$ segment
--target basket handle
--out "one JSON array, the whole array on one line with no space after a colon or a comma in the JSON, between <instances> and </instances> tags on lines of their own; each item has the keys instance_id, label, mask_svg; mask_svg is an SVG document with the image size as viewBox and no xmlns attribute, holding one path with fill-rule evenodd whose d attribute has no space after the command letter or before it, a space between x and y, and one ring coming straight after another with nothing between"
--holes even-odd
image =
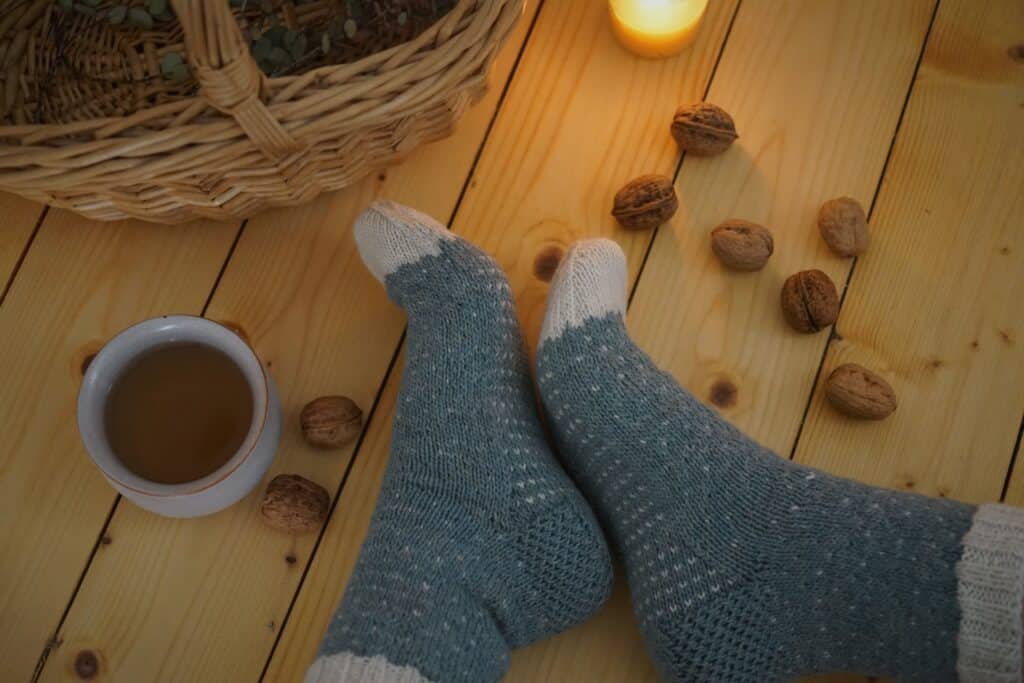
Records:
<instances>
[{"instance_id":1,"label":"basket handle","mask_svg":"<svg viewBox=\"0 0 1024 683\"><path fill-rule=\"evenodd\" d=\"M211 106L233 117L248 136L268 158L276 160L303 149L293 136L281 126L260 97L265 77L252 57L226 0L170 0L182 26L188 58L201 89L202 96Z\"/></svg>"}]
</instances>

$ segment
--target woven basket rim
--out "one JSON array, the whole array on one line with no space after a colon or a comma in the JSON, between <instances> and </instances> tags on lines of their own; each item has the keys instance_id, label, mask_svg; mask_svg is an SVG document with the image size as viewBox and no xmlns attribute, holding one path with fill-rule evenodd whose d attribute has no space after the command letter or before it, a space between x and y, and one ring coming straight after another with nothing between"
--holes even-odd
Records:
<instances>
[{"instance_id":1,"label":"woven basket rim","mask_svg":"<svg viewBox=\"0 0 1024 683\"><path fill-rule=\"evenodd\" d=\"M447 14L413 39L349 63L319 66L299 74L264 78L271 95L266 100L267 108L276 115L288 108L315 100L323 91L318 89L299 97L278 99L278 94L299 81L314 82L349 72L353 75L387 64L389 68L366 78L366 88L392 78L395 69L412 61L422 61L433 55L443 54L446 44L469 29L478 10L488 5L502 6L506 0L459 0L458 4ZM34 147L53 148L52 140L61 144L69 133L69 128L80 128L82 133L108 127L124 129L101 137L103 140L136 139L149 135L165 133L167 129L156 128L125 134L128 131L137 130L130 120L156 110L166 110L166 115L172 115L193 106L202 99L201 91L197 91L192 96L152 107L140 112L114 117L100 117L66 123L0 124L0 137L30 137L39 140L32 143L12 144L0 141L0 149L30 149ZM233 125L233 117L208 106L207 114L202 121L191 122L185 125L197 127ZM443 40L437 40L442 28L454 20L456 25ZM388 63L396 54L408 51L408 57L393 64ZM462 51L452 64L466 58L466 51ZM335 108L343 108L348 103L343 103ZM409 112L405 110L401 114L407 116Z\"/></svg>"}]
</instances>

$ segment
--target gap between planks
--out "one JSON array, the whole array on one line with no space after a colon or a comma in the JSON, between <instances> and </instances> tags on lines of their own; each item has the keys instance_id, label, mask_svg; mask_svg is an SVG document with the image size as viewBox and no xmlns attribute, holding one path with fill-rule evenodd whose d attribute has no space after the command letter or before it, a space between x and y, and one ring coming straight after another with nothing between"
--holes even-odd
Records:
<instances>
[{"instance_id":1,"label":"gap between planks","mask_svg":"<svg viewBox=\"0 0 1024 683\"><path fill-rule=\"evenodd\" d=\"M909 81L903 104L896 125L867 213L868 224L871 226L877 199L888 170L894 148L902 127L907 108L933 28L940 0L935 1L918 57ZM816 394L815 389L818 385L829 351L836 336L836 324L828 330L829 338L821 354L804 410L799 423L792 447L787 457L791 460L795 459L796 453L809 411ZM841 312L846 299L849 286L855 272L858 260L854 257L842 286L839 310Z\"/></svg>"}]
</instances>

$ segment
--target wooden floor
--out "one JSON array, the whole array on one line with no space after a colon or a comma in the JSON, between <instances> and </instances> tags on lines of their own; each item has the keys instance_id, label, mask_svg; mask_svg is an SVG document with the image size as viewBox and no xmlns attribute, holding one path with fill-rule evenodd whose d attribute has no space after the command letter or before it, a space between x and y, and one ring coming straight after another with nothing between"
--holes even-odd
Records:
<instances>
[{"instance_id":1,"label":"wooden floor","mask_svg":"<svg viewBox=\"0 0 1024 683\"><path fill-rule=\"evenodd\" d=\"M303 207L267 213L243 223L159 227L137 222L102 224L6 196L0 197L0 378L0 681L67 680L92 653L100 664L99 681L299 681L351 573L386 465L391 418L401 371L403 316L361 264L349 230L354 216L375 197L395 198L451 223L453 230L494 254L509 274L531 345L540 328L550 255L584 236L609 235L626 250L635 287L628 319L632 334L657 362L747 432L787 457L870 483L970 501L1024 502L1024 458L1019 458L1024 393L1024 4L1017 0L713 0L696 46L674 60L642 62L617 47L599 0L534 0L492 73L492 89L449 139L419 151L403 165ZM321 534L294 538L264 528L256 513L259 491L220 514L187 522L158 518L117 497L85 455L75 427L75 400L84 364L113 334L139 319L172 312L201 314L239 327L270 366L290 425L308 399L331 392L350 395L371 415L361 442L341 453L314 452L289 428L270 474L299 473L337 493L333 514ZM514 655L510 681L654 681L622 582L608 608L584 626ZM853 360L881 371L901 397L898 413L881 424L854 423L839 416L822 401L821 381L836 364ZM836 335L800 336L785 327L778 309L778 289L788 273L819 267L846 289ZM681 212L657 233L624 233L609 218L611 196L627 179L648 172L676 173ZM736 119L742 137L725 156L681 161L666 128L676 106L706 98L725 107ZM734 215L767 224L776 234L776 253L766 271L745 276L725 272L711 256L707 234L717 222ZM856 263L831 255L813 227L820 202L845 193L871 207L872 249Z\"/></svg>"}]
</instances>

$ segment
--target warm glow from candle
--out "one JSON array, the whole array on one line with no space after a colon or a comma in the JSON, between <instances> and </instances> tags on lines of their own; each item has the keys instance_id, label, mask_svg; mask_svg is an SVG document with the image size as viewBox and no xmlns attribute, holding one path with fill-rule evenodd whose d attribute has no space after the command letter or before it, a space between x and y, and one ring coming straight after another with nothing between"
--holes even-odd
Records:
<instances>
[{"instance_id":1,"label":"warm glow from candle","mask_svg":"<svg viewBox=\"0 0 1024 683\"><path fill-rule=\"evenodd\" d=\"M608 0L614 31L624 46L643 57L665 57L677 53L693 41L706 9L708 0Z\"/></svg>"}]
</instances>

